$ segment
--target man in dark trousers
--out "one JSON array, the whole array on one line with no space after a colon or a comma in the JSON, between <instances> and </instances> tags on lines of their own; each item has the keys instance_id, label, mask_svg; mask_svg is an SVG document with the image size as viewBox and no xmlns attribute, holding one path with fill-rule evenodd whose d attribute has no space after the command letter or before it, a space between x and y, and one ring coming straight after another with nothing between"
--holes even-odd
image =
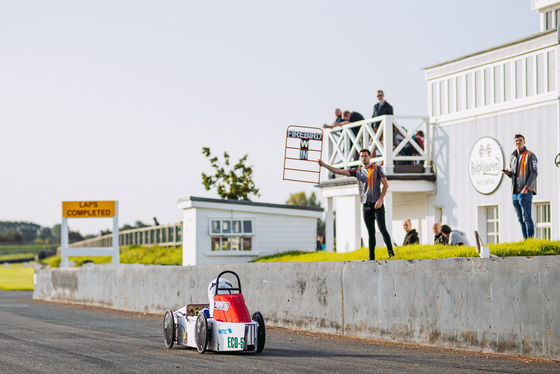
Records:
<instances>
[{"instance_id":1,"label":"man in dark trousers","mask_svg":"<svg viewBox=\"0 0 560 374\"><path fill-rule=\"evenodd\" d=\"M521 226L522 235L524 240L534 236L534 225L531 214L532 206L532 196L537 194L536 185L536 180L538 173L538 161L536 155L530 151L525 146L525 140L524 136L520 134L515 134L514 139L516 150L510 155L510 168L507 170L503 170L503 173L512 179L512 199L514 208Z\"/></svg>"},{"instance_id":2,"label":"man in dark trousers","mask_svg":"<svg viewBox=\"0 0 560 374\"><path fill-rule=\"evenodd\" d=\"M357 177L358 183L360 200L363 205L363 217L368 231L369 241L369 260L375 260L375 248L376 244L375 233L375 220L380 229L390 257L394 256L391 239L386 227L385 220L385 209L383 204L383 200L388 190L388 183L385 174L380 166L370 163L371 154L368 149L362 149L359 154L363 167L355 170L338 169L326 164L322 160L318 160L319 165L324 167L336 174ZM381 183L383 184L383 189L379 188Z\"/></svg>"},{"instance_id":3,"label":"man in dark trousers","mask_svg":"<svg viewBox=\"0 0 560 374\"><path fill-rule=\"evenodd\" d=\"M384 94L382 90L378 90L377 93L377 99L380 101L374 105L373 114L372 113L372 118L383 115L393 115L393 108L384 98ZM380 122L375 122L371 124L376 132L379 126Z\"/></svg>"}]
</instances>

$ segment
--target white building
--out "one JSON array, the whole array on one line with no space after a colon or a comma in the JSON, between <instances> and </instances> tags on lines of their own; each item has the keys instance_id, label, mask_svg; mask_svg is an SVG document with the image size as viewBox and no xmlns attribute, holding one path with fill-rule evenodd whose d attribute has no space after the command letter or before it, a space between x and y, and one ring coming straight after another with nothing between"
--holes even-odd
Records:
<instances>
[{"instance_id":1,"label":"white building","mask_svg":"<svg viewBox=\"0 0 560 374\"><path fill-rule=\"evenodd\" d=\"M391 136L383 145L378 140L391 129L391 123L401 125L411 117L384 116L382 125L376 134L371 129L372 120L361 121L327 133L327 162L345 168L358 165L353 159L353 151L363 147L378 151L374 161L384 164L390 187L385 199L387 225L396 244L402 243L405 233L402 227L402 220L409 217L423 244L432 243L433 237L431 227L434 222L440 222L466 232L470 242L474 244L474 230L478 231L484 243L522 240L521 230L511 201L511 181L499 171L508 167L510 154L514 151L513 135L520 133L525 136L527 148L535 153L539 161L539 175L537 181L537 194L533 198L533 213L536 238L560 239L559 221L560 199L560 129L559 34L554 25L560 24L560 1L532 0L532 9L541 12L541 32L525 38L425 68L425 74L428 86L428 119L415 119L418 124L406 127L406 140L391 153ZM335 204L337 213L337 250L341 252L352 251L367 243L367 231L362 221L355 178L335 179L319 184L327 203L327 217L331 219ZM407 161L415 158L397 156L419 127L426 133L424 153L420 152L416 159L425 165L423 170L410 170L412 165L393 165L394 160ZM331 249L332 221L327 219L326 249ZM377 236L377 246L384 246L382 239ZM352 127L361 131L355 137Z\"/></svg>"},{"instance_id":2,"label":"white building","mask_svg":"<svg viewBox=\"0 0 560 374\"><path fill-rule=\"evenodd\" d=\"M258 203L257 202L191 197L180 201L178 205L183 211L183 266L190 265L236 263L248 262L258 257L291 250L310 251L316 251L316 230L317 218L321 218L324 208L278 204Z\"/></svg>"}]
</instances>

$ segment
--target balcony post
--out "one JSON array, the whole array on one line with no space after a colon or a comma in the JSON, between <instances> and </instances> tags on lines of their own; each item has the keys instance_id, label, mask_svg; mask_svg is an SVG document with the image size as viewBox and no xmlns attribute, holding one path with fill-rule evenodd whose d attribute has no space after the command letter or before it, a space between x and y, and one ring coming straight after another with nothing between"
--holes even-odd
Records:
<instances>
[{"instance_id":1,"label":"balcony post","mask_svg":"<svg viewBox=\"0 0 560 374\"><path fill-rule=\"evenodd\" d=\"M383 145L385 157L385 161L383 166L385 170L386 175L390 175L394 174L393 155L393 115L385 115L382 121L381 125L383 128L383 138L384 140Z\"/></svg>"},{"instance_id":2,"label":"balcony post","mask_svg":"<svg viewBox=\"0 0 560 374\"><path fill-rule=\"evenodd\" d=\"M325 234L325 243L326 247L325 252L334 252L334 226L333 201L333 197L326 197L326 211Z\"/></svg>"}]
</instances>

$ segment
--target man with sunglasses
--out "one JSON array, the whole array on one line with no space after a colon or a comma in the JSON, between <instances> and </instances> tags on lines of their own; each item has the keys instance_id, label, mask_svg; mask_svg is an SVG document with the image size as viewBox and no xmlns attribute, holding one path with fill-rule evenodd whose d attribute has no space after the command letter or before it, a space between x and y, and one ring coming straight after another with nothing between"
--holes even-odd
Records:
<instances>
[{"instance_id":1,"label":"man with sunglasses","mask_svg":"<svg viewBox=\"0 0 560 374\"><path fill-rule=\"evenodd\" d=\"M373 111L372 118L383 115L393 115L393 108L384 98L384 94L382 90L378 90L377 93L377 98L379 101L379 103L375 103ZM380 122L375 122L372 125L375 132L378 129Z\"/></svg>"}]
</instances>

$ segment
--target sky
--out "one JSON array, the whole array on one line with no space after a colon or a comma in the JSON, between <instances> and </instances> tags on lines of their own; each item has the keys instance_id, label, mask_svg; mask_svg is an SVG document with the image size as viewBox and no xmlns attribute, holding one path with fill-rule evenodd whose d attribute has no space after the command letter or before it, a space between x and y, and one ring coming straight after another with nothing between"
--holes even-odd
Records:
<instances>
[{"instance_id":1,"label":"sky","mask_svg":"<svg viewBox=\"0 0 560 374\"><path fill-rule=\"evenodd\" d=\"M383 90L396 115L427 115L427 89L423 68L540 32L538 14L531 9L530 0L351 0L213 1L171 0L151 1L143 0L0 0L0 221L28 221L50 227L61 222L63 201L117 200L119 204L119 224L152 223L155 216L161 224L180 222L183 216L176 203L190 196L219 198L215 190L205 191L200 173L213 173L201 149L209 146L213 154L229 153L233 162L248 153L248 164L254 167L254 180L262 195L251 200L283 204L293 192L322 194L313 184L282 180L286 129L293 124L316 127L334 121L334 108L359 112L366 118L371 117L377 88ZM112 226L110 219L69 219L70 229L93 235Z\"/></svg>"}]
</instances>

